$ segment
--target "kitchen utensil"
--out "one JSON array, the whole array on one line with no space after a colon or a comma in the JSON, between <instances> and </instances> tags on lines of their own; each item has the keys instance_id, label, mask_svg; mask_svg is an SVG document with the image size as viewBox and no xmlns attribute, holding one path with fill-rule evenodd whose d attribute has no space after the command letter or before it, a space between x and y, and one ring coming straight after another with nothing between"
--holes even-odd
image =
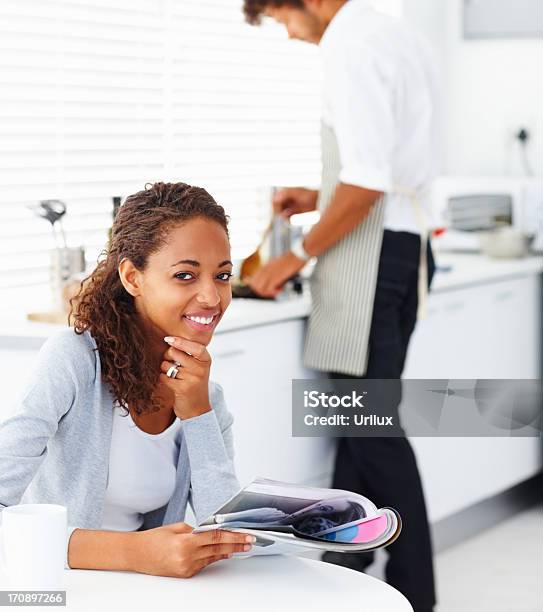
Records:
<instances>
[{"instance_id":1,"label":"kitchen utensil","mask_svg":"<svg viewBox=\"0 0 543 612\"><path fill-rule=\"evenodd\" d=\"M240 279L243 280L253 275L262 265L261 249L265 241L272 229L274 221L274 217L272 217L262 236L262 237L257 247L254 252L242 261L240 268Z\"/></svg>"},{"instance_id":2,"label":"kitchen utensil","mask_svg":"<svg viewBox=\"0 0 543 612\"><path fill-rule=\"evenodd\" d=\"M70 248L58 248L50 250L50 271L51 275L50 280L50 284L53 294L53 301L56 308L64 309L64 301L62 295L63 289L67 282L85 271L86 265L84 247L72 247Z\"/></svg>"},{"instance_id":3,"label":"kitchen utensil","mask_svg":"<svg viewBox=\"0 0 543 612\"><path fill-rule=\"evenodd\" d=\"M279 215L275 215L272 221L269 255L271 259L277 258L290 250L293 236L293 229L290 222L290 219L285 219Z\"/></svg>"},{"instance_id":4,"label":"kitchen utensil","mask_svg":"<svg viewBox=\"0 0 543 612\"><path fill-rule=\"evenodd\" d=\"M245 279L253 275L263 264L261 250L269 234L273 231L276 217L272 212L272 217L261 238L261 239L254 252L241 262L239 277L242 285ZM273 209L273 197L277 190L277 187L266 187L258 190L260 194L259 200L261 205L267 208L271 205ZM273 257L273 253L270 252L268 256Z\"/></svg>"},{"instance_id":5,"label":"kitchen utensil","mask_svg":"<svg viewBox=\"0 0 543 612\"><path fill-rule=\"evenodd\" d=\"M535 236L527 234L509 225L484 232L479 233L480 244L482 253L490 257L499 258L516 258L523 257L527 255L531 244Z\"/></svg>"},{"instance_id":6,"label":"kitchen utensil","mask_svg":"<svg viewBox=\"0 0 543 612\"><path fill-rule=\"evenodd\" d=\"M54 239L58 249L59 247L57 237L57 233L55 229L55 225L58 221L62 239L62 246L67 249L67 243L65 234L61 219L66 213L66 204L59 200L42 200L36 205L29 206L30 209L38 216L47 220L51 223Z\"/></svg>"}]
</instances>

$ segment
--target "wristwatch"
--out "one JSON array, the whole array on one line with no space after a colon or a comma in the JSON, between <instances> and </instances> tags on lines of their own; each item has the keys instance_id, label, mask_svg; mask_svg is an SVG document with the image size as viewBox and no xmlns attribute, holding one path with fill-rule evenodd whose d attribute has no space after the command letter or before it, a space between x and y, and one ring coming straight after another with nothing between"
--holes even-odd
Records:
<instances>
[{"instance_id":1,"label":"wristwatch","mask_svg":"<svg viewBox=\"0 0 543 612\"><path fill-rule=\"evenodd\" d=\"M304 237L302 236L293 241L290 249L294 254L298 258L306 262L310 260L313 257L307 253L304 248L303 243Z\"/></svg>"}]
</instances>

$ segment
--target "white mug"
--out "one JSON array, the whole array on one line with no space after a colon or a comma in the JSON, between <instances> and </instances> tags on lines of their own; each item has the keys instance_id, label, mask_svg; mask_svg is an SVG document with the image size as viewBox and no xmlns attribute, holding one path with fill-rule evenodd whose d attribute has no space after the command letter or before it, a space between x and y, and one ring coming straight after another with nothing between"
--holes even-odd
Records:
<instances>
[{"instance_id":1,"label":"white mug","mask_svg":"<svg viewBox=\"0 0 543 612\"><path fill-rule=\"evenodd\" d=\"M64 590L64 573L66 557L67 535L67 510L64 506L52 504L23 504L4 508L1 513L0 540L0 568L9 580L9 587L15 590Z\"/></svg>"}]
</instances>

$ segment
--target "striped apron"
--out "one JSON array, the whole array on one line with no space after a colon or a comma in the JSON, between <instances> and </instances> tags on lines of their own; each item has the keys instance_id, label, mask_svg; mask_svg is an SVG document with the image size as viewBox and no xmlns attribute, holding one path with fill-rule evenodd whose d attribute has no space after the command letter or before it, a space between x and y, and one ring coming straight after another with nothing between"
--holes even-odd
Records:
<instances>
[{"instance_id":1,"label":"striped apron","mask_svg":"<svg viewBox=\"0 0 543 612\"><path fill-rule=\"evenodd\" d=\"M312 311L309 318L304 350L304 365L311 369L339 372L356 376L364 375L367 368L369 338L383 232L383 222L385 199L385 195L375 203L366 219L342 239L319 256L310 280ZM330 203L339 179L341 165L337 140L331 127L323 123L321 129L322 151L322 173L320 194L317 207L321 212Z\"/></svg>"}]
</instances>

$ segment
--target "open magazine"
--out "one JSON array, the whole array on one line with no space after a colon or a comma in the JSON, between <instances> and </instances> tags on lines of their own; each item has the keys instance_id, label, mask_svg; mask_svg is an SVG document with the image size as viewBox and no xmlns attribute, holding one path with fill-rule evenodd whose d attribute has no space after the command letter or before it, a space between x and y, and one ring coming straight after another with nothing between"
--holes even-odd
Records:
<instances>
[{"instance_id":1,"label":"open magazine","mask_svg":"<svg viewBox=\"0 0 543 612\"><path fill-rule=\"evenodd\" d=\"M396 510L387 507L379 509L366 497L344 490L319 488L290 484L257 477L194 530L200 532L215 529L224 529L251 534L258 538L250 551L235 556L251 556L257 554L296 554L311 549L340 552L364 552L387 546L397 538L401 530L401 519Z\"/></svg>"}]
</instances>

